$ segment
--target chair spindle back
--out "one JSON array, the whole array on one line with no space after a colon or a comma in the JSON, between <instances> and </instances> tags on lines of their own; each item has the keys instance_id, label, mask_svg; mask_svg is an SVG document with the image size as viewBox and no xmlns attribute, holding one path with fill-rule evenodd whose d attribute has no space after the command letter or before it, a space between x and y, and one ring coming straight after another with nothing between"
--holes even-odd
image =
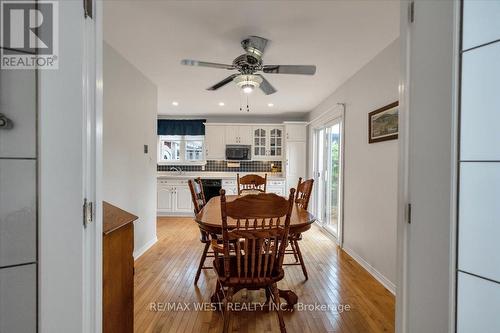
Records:
<instances>
[{"instance_id":1,"label":"chair spindle back","mask_svg":"<svg viewBox=\"0 0 500 333\"><path fill-rule=\"evenodd\" d=\"M287 245L291 213L293 208L293 202L295 189L291 189L288 200L275 194L269 194L247 195L230 202L226 202L225 191L221 189L221 203L222 225L224 248L224 278L243 283L262 283L281 273L285 250ZM231 258L236 262L236 269L231 270ZM230 243L235 245L230 247Z\"/></svg>"},{"instance_id":2,"label":"chair spindle back","mask_svg":"<svg viewBox=\"0 0 500 333\"><path fill-rule=\"evenodd\" d=\"M313 187L314 179L310 179L303 181L302 182L302 178L299 178L296 194L295 201L296 205L297 204L302 208L306 210L307 210L309 202Z\"/></svg>"},{"instance_id":3,"label":"chair spindle back","mask_svg":"<svg viewBox=\"0 0 500 333\"><path fill-rule=\"evenodd\" d=\"M238 195L241 195L245 191L257 191L265 193L267 185L267 174L263 177L253 174L246 175L240 178L239 173L237 175L237 181Z\"/></svg>"}]
</instances>

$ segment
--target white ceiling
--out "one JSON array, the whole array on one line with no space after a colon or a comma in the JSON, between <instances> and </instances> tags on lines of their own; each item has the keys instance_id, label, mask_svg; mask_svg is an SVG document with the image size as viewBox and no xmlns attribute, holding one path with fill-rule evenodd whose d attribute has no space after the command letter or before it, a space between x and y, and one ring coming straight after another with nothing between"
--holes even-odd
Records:
<instances>
[{"instance_id":1,"label":"white ceiling","mask_svg":"<svg viewBox=\"0 0 500 333\"><path fill-rule=\"evenodd\" d=\"M251 114L278 114L310 111L399 35L399 1L356 1L139 1L104 1L104 34L105 40L158 86L158 113L174 115L197 115L244 114L239 110L241 103L246 104L239 89L232 83L216 91L204 90L229 75L230 71L218 69L182 66L179 61L184 58L231 64L233 59L244 52L239 42L248 35L258 35L270 40L263 59L265 64L317 64L317 71L315 76L281 75L266 74L267 78L279 92L266 97L259 89L250 95ZM268 108L267 103L274 103L274 108ZM225 107L218 106L219 102L225 102ZM177 101L179 105L173 106L172 101Z\"/></svg>"}]
</instances>

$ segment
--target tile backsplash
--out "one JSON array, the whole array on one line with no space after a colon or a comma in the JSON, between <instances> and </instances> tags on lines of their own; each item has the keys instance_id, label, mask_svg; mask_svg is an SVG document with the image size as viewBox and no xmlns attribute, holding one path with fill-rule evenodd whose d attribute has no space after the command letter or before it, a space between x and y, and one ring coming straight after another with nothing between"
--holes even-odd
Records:
<instances>
[{"instance_id":1,"label":"tile backsplash","mask_svg":"<svg viewBox=\"0 0 500 333\"><path fill-rule=\"evenodd\" d=\"M205 170L203 170L201 165L157 165L157 171L169 171L173 167L182 169L184 171L194 171L217 172L272 172L272 164L277 169L276 172L282 172L282 161L232 161L240 163L240 167L227 167L227 161L208 160L205 166Z\"/></svg>"}]
</instances>

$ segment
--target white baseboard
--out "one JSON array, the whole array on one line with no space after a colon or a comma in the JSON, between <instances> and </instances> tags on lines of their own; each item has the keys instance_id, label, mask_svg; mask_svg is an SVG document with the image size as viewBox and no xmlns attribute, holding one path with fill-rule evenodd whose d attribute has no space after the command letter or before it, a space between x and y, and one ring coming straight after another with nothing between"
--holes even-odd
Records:
<instances>
[{"instance_id":1,"label":"white baseboard","mask_svg":"<svg viewBox=\"0 0 500 333\"><path fill-rule=\"evenodd\" d=\"M136 250L134 250L133 254L134 260L136 260L141 256L158 241L158 239L156 235L154 238L149 241L140 248Z\"/></svg>"},{"instance_id":2,"label":"white baseboard","mask_svg":"<svg viewBox=\"0 0 500 333\"><path fill-rule=\"evenodd\" d=\"M344 246L342 249L344 251L348 254L366 270L378 281L387 289L395 296L396 285L388 279L382 274L367 262L355 252L349 248Z\"/></svg>"},{"instance_id":3,"label":"white baseboard","mask_svg":"<svg viewBox=\"0 0 500 333\"><path fill-rule=\"evenodd\" d=\"M171 212L157 211L157 216L160 217L190 217L188 216L194 217L194 216L193 212Z\"/></svg>"}]
</instances>

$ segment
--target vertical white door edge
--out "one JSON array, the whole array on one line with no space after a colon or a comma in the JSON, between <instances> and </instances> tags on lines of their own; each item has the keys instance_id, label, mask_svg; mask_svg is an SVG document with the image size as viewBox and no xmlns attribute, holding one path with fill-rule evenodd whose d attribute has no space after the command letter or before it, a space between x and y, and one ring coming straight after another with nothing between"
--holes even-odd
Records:
<instances>
[{"instance_id":1,"label":"vertical white door edge","mask_svg":"<svg viewBox=\"0 0 500 333\"><path fill-rule=\"evenodd\" d=\"M102 175L102 145L103 99L102 59L103 47L102 18L102 0L96 0L93 19L85 18L83 41L84 45L83 70L82 76L84 81L83 90L84 109L83 136L84 141L83 158L83 197L93 204L93 221L84 228L83 251L83 312L83 332L101 333L102 329L102 199L101 195Z\"/></svg>"}]
</instances>

